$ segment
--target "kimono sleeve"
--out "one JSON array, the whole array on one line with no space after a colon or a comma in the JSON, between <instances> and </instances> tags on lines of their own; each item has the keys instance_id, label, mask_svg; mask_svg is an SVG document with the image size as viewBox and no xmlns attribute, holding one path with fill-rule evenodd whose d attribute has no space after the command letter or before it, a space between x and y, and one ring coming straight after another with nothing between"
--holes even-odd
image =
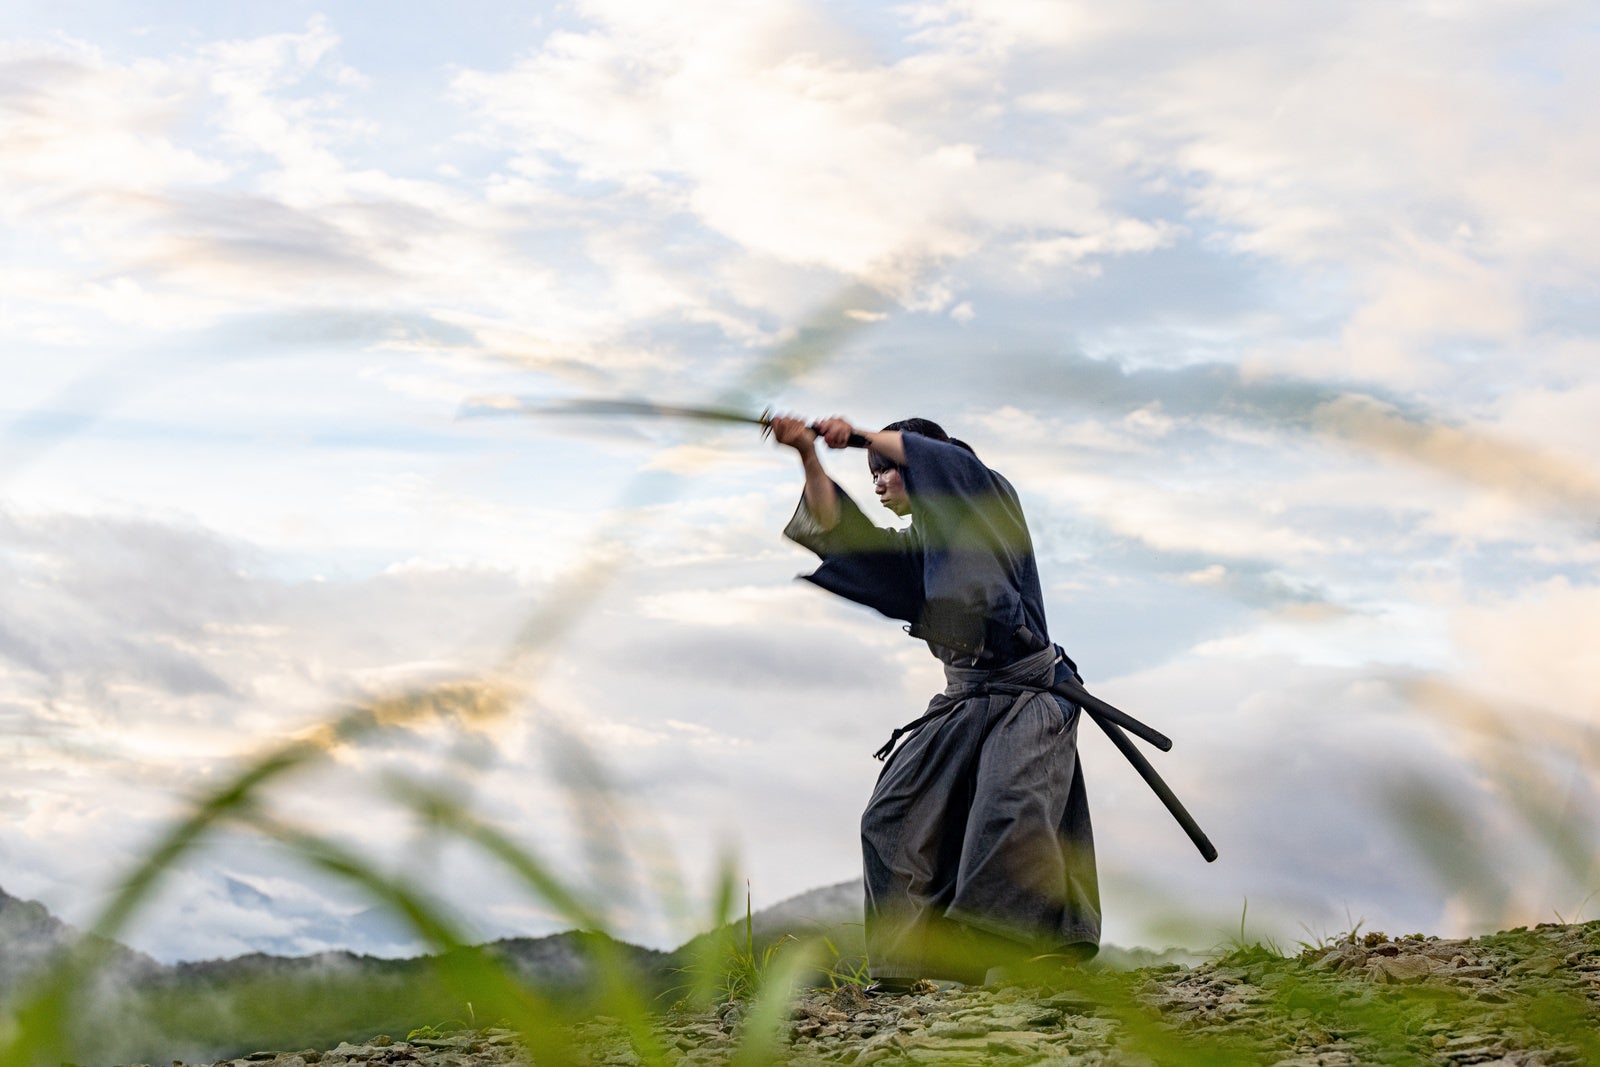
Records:
<instances>
[{"instance_id":1,"label":"kimono sleeve","mask_svg":"<svg viewBox=\"0 0 1600 1067\"><path fill-rule=\"evenodd\" d=\"M1005 654L1019 625L1042 632L1042 602L1037 612L1030 611L1023 587L1036 585L1032 547L1018 499L1010 483L965 448L907 432L903 436L907 461L903 475L925 552L923 574L925 624L932 633L944 633L964 644Z\"/></svg>"},{"instance_id":2,"label":"kimono sleeve","mask_svg":"<svg viewBox=\"0 0 1600 1067\"><path fill-rule=\"evenodd\" d=\"M917 622L923 614L921 551L909 535L880 527L871 522L849 496L835 484L840 517L832 528L824 528L810 511L803 495L783 535L819 556L823 562L814 573L800 577L832 593L877 610L883 615L907 622Z\"/></svg>"}]
</instances>

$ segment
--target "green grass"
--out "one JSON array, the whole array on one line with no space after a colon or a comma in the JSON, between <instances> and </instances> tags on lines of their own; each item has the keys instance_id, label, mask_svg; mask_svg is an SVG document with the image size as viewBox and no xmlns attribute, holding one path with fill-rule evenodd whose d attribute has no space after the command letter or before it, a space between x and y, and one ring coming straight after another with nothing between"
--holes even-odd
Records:
<instances>
[{"instance_id":1,"label":"green grass","mask_svg":"<svg viewBox=\"0 0 1600 1067\"><path fill-rule=\"evenodd\" d=\"M691 970L699 979L691 986L689 1003L703 1005L709 998L722 1005L756 1000L769 985L785 956L785 952L800 944L799 938L786 934L764 947L758 947L755 940L751 894L747 882L745 915L742 930L734 924L727 924L707 943L703 956Z\"/></svg>"},{"instance_id":2,"label":"green grass","mask_svg":"<svg viewBox=\"0 0 1600 1067\"><path fill-rule=\"evenodd\" d=\"M137 1058L150 1062L333 1045L378 1034L435 1036L457 1027L505 1026L519 1033L541 1067L583 1062L571 1038L574 1026L598 1013L614 1019L643 1065L671 1063L658 1029L662 1010L675 999L685 1011L738 1004L741 1019L733 1060L742 1066L773 1062L785 1037L790 1000L804 984L836 989L868 983L864 960L826 931L759 942L748 885L742 921L731 921L735 867L725 862L715 882L715 903L678 988L668 998L607 933L603 911L588 888L539 855L537 847L480 817L452 790L431 779L391 774L382 780L383 796L429 834L458 842L515 877L527 899L573 928L594 932L580 941L592 979L581 991L528 988L492 953L471 945L466 922L438 903L425 884L385 872L373 857L281 815L277 801L341 747L367 744L422 717L465 717L512 696L502 689L489 701L481 687L454 686L401 695L380 705L346 712L309 738L272 748L195 802L124 881L77 952L60 960L13 1009L0 1032L0 1062L9 1067L53 1067L64 1062L99 1064ZM253 836L286 851L307 869L340 881L405 923L432 955L360 976L310 975L252 978L201 998L177 982L153 981L108 1010L96 990L106 965L105 946L159 898L166 877L191 854L224 834ZM1340 943L1380 944L1386 937L1353 924L1350 932L1301 943L1299 958L1289 959L1276 942L1250 934L1246 900L1235 932L1216 948L1213 961L1277 992L1264 1026L1298 1025L1320 1033L1353 1035L1383 1062L1429 1062L1432 1035L1470 1026L1488 1010L1456 989L1436 987L1379 987L1352 977L1315 974L1305 964ZM1140 999L1148 976L1085 970L1051 973L1051 981L1082 996L1119 1024L1124 1050L1163 1064L1231 1064L1255 1062L1249 1034L1173 1025ZM1522 1005L1515 1025L1571 1047L1586 1062L1600 1064L1594 1004L1553 992ZM575 801L588 810L615 802L588 754L579 754Z\"/></svg>"}]
</instances>

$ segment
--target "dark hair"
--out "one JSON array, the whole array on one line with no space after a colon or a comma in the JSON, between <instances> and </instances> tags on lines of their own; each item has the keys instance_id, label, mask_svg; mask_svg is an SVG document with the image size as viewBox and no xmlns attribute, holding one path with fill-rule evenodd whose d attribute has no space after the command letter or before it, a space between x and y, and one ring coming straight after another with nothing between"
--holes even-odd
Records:
<instances>
[{"instance_id":1,"label":"dark hair","mask_svg":"<svg viewBox=\"0 0 1600 1067\"><path fill-rule=\"evenodd\" d=\"M883 427L882 431L901 431L913 433L939 441L956 445L976 455L975 450L964 441L951 437L939 424L927 419L914 417L893 422ZM869 450L868 457L869 470L875 474L897 465Z\"/></svg>"}]
</instances>

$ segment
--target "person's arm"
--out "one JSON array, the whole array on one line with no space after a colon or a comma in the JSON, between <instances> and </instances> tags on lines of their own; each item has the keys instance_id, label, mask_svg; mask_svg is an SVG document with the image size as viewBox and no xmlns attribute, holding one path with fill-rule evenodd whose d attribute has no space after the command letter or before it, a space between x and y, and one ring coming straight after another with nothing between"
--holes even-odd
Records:
<instances>
[{"instance_id":1,"label":"person's arm","mask_svg":"<svg viewBox=\"0 0 1600 1067\"><path fill-rule=\"evenodd\" d=\"M868 449L898 467L906 467L907 459L901 432L897 430L890 430L860 434L868 440Z\"/></svg>"},{"instance_id":2,"label":"person's arm","mask_svg":"<svg viewBox=\"0 0 1600 1067\"><path fill-rule=\"evenodd\" d=\"M835 485L824 469L815 449L815 433L803 420L777 415L771 420L770 427L776 443L793 448L799 455L804 475L804 497L808 510L822 530L831 530L839 522L839 507Z\"/></svg>"}]
</instances>

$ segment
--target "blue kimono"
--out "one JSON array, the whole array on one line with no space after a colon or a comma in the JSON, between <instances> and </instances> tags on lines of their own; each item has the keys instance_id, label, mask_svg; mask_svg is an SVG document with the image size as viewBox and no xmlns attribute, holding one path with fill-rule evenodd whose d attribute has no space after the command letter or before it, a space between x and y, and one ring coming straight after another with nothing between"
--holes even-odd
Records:
<instances>
[{"instance_id":1,"label":"blue kimono","mask_svg":"<svg viewBox=\"0 0 1600 1067\"><path fill-rule=\"evenodd\" d=\"M841 489L837 524L824 531L803 500L784 533L824 561L808 581L901 621L945 664L947 687L905 731L911 736L888 759L861 821L870 972L885 982L934 977L982 982L988 969L1039 956L1085 959L1099 947L1100 913L1090 817L1075 747L1079 708L1047 690L1059 671L1077 671L1049 641L1037 566L1020 503L1010 483L961 446L903 431L907 462L901 470L914 521L904 532L876 527Z\"/></svg>"}]
</instances>

